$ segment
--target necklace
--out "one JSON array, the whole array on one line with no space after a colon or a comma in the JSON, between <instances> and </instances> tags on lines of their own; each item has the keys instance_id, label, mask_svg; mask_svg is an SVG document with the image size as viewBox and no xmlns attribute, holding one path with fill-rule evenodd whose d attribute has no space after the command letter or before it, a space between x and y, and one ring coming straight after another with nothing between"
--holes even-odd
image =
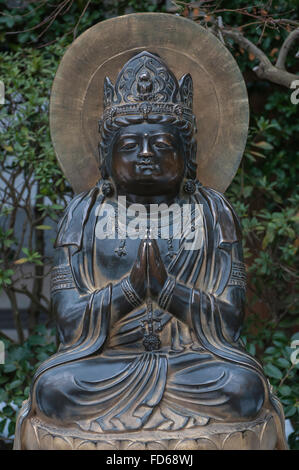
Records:
<instances>
[{"instance_id":1,"label":"necklace","mask_svg":"<svg viewBox=\"0 0 299 470\"><path fill-rule=\"evenodd\" d=\"M120 222L118 210L118 204L115 209L115 233L117 236L120 235L121 241L118 247L114 251L119 257L126 256L127 253L126 248L126 235L127 227L124 223ZM150 224L152 221L155 228L156 226L155 232L161 240L162 236L162 232L163 228L168 227L168 235L170 226L169 221L169 215L168 211L164 211L165 214L161 213L161 220L156 213L151 214ZM170 236L169 234L167 242L168 248L167 256L171 259L176 255L173 245L173 238L177 236L179 232L181 220L180 219L181 213L179 216L173 218L172 229L173 227L172 233L177 227L177 233L173 233ZM147 232L151 233L151 230L148 226L148 219L146 213L146 217L140 217ZM166 220L165 213L166 212L168 216ZM178 227L178 221L179 223L179 230ZM133 215L131 219L134 219ZM124 209L121 205L122 210Z\"/></svg>"}]
</instances>

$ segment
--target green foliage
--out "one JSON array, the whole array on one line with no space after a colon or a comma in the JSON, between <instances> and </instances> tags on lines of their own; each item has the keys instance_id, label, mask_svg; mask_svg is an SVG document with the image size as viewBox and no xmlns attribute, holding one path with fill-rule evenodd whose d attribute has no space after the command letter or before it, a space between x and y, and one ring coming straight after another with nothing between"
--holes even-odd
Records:
<instances>
[{"instance_id":1,"label":"green foliage","mask_svg":"<svg viewBox=\"0 0 299 470\"><path fill-rule=\"evenodd\" d=\"M20 408L23 401L28 398L31 383L35 371L40 364L56 351L55 331L48 331L45 325L39 325L31 336L25 341L23 345L19 345L7 339L2 339L5 349L5 364L0 364L0 403L4 401L5 405L0 412L0 437L7 423L9 419L8 432L10 438L14 433L16 418L16 410Z\"/></svg>"},{"instance_id":2,"label":"green foliage","mask_svg":"<svg viewBox=\"0 0 299 470\"><path fill-rule=\"evenodd\" d=\"M41 190L36 199L47 196L53 204L58 200L57 189L64 190L64 182L50 141L48 116L49 96L56 69L65 49L60 43L41 51L27 48L14 53L3 53L0 57L0 76L5 85L5 104L1 106L0 111L1 152L0 157L1 163L5 165L5 170L10 171L22 169L24 174L28 179L33 172L34 178L39 184ZM53 215L52 204L47 206L40 203L41 212L45 215ZM2 211L7 211L7 207L3 207Z\"/></svg>"},{"instance_id":3,"label":"green foliage","mask_svg":"<svg viewBox=\"0 0 299 470\"><path fill-rule=\"evenodd\" d=\"M5 103L0 108L0 251L0 289L5 291L12 305L16 305L16 293L24 293L30 300L31 304L29 310L32 316L29 327L31 331L37 323L41 303L43 278L46 274L45 231L53 229L53 238L56 222L66 204L68 196L73 194L58 165L50 137L48 116L49 96L56 69L65 49L61 42L40 51L28 48L20 49L14 53L1 53L0 58L0 78L5 84ZM27 262L33 269L33 286L31 292L16 282L24 277L23 266ZM14 322L18 333L19 341L23 340L22 327L18 312L15 307ZM51 305L44 303L44 311L49 311ZM54 222L49 226L49 219Z\"/></svg>"},{"instance_id":4,"label":"green foliage","mask_svg":"<svg viewBox=\"0 0 299 470\"><path fill-rule=\"evenodd\" d=\"M299 333L295 333L291 338L285 331L277 330L273 333L267 330L264 324L264 330L259 330L258 334L254 335L248 335L242 338L249 353L255 355L258 350L263 350L261 357L265 373L268 377L273 389L273 391L280 400L284 407L285 417L291 421L294 431L289 437L289 444L292 449L299 449L299 385L298 381L299 359ZM265 348L266 344L272 345Z\"/></svg>"},{"instance_id":5,"label":"green foliage","mask_svg":"<svg viewBox=\"0 0 299 470\"><path fill-rule=\"evenodd\" d=\"M284 407L286 418L290 419L295 430L289 438L289 444L292 449L298 448L299 431L298 366L291 364L290 357L292 352L291 343L295 338L294 331L298 330L298 278L297 274L298 258L298 197L296 183L296 172L298 168L298 153L295 143L298 130L294 116L297 108L290 101L288 91L276 91L267 98L263 117L252 115L252 124L246 149L241 166L229 190L228 195L241 219L243 230L244 252L248 275L247 304L247 315L243 333L248 351L259 358L263 364L265 372Z\"/></svg>"},{"instance_id":6,"label":"green foliage","mask_svg":"<svg viewBox=\"0 0 299 470\"><path fill-rule=\"evenodd\" d=\"M13 283L11 279L14 273L15 272L11 269L1 269L1 266L0 268L0 288L1 290L2 286L7 286ZM0 265L2 262L2 260L0 260Z\"/></svg>"},{"instance_id":7,"label":"green foliage","mask_svg":"<svg viewBox=\"0 0 299 470\"><path fill-rule=\"evenodd\" d=\"M88 28L105 19L114 16L118 16L134 12L144 12L163 11L166 1L136 0L130 0L110 1L104 2L97 0L91 0L85 9L87 2L83 0L70 0L63 2L42 2L36 7L33 2L23 2L23 8L14 8L8 5L8 1L0 0L0 4L3 3L3 11L0 17L0 46L7 50L17 50L25 44L29 46L37 46L51 43L59 38L63 38L68 42L70 42ZM46 17L50 20L45 21Z\"/></svg>"},{"instance_id":8,"label":"green foliage","mask_svg":"<svg viewBox=\"0 0 299 470\"><path fill-rule=\"evenodd\" d=\"M288 328L298 324L296 305L296 286L297 282L296 269L298 254L298 241L297 237L298 221L298 196L296 190L296 167L298 167L298 152L292 143L295 138L296 128L291 121L286 132L284 131L285 125L285 114L278 112L275 118L271 119L260 118L256 120L257 124L252 129L243 162L233 183L229 190L229 196L241 218L243 228L245 257L248 267L251 305L261 299L267 308L268 314L268 329L275 328L279 325ZM263 159L251 149L260 142L270 143L271 147L267 147L263 144ZM275 94L268 101L267 106L271 111L274 102ZM257 328L260 318L255 318L254 323ZM289 101L288 108L296 108Z\"/></svg>"}]
</instances>

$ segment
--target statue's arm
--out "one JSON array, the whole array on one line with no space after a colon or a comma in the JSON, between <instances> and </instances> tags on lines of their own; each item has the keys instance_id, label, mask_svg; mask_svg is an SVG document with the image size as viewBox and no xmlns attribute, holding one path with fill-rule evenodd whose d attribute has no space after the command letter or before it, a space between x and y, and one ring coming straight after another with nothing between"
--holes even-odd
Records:
<instances>
[{"instance_id":1,"label":"statue's arm","mask_svg":"<svg viewBox=\"0 0 299 470\"><path fill-rule=\"evenodd\" d=\"M202 295L207 295L213 298L221 316L225 334L230 341L237 341L242 325L244 317L245 285L245 269L243 259L241 242L235 242L231 248L231 270L224 288L220 294L215 289L209 292L205 292L198 289L192 288L180 282L173 280L174 286L166 310L179 320L190 326L192 323L191 312L194 311L193 304L195 298L199 300ZM198 308L198 314L200 314L200 308Z\"/></svg>"},{"instance_id":2,"label":"statue's arm","mask_svg":"<svg viewBox=\"0 0 299 470\"><path fill-rule=\"evenodd\" d=\"M69 344L73 344L80 335L85 314L90 301L91 295L99 296L105 286L89 291L85 293L79 292L74 280L70 264L69 251L67 247L60 247L55 250L54 266L52 270L51 291L52 309L56 320L59 337L62 345ZM130 302L125 287L127 284L122 280L112 284L111 309L110 322L113 324L136 307Z\"/></svg>"},{"instance_id":3,"label":"statue's arm","mask_svg":"<svg viewBox=\"0 0 299 470\"><path fill-rule=\"evenodd\" d=\"M90 298L90 294L81 294L77 288L74 281L69 261L69 257L68 248L64 247L60 247L55 249L54 261L54 265L52 269L51 280L51 297L52 309L55 319L61 345L72 344L79 336L82 329L82 324L87 306Z\"/></svg>"},{"instance_id":4,"label":"statue's arm","mask_svg":"<svg viewBox=\"0 0 299 470\"><path fill-rule=\"evenodd\" d=\"M217 301L217 305L221 319L224 334L229 341L237 342L239 338L244 319L246 291L246 276L245 265L243 261L243 253L241 240L233 244L231 252L231 269L229 277L225 287L221 294L216 296Z\"/></svg>"},{"instance_id":5,"label":"statue's arm","mask_svg":"<svg viewBox=\"0 0 299 470\"><path fill-rule=\"evenodd\" d=\"M172 293L167 306L167 311L173 315L177 319L189 326L191 325L191 310L192 294L193 290L192 288L177 281L174 281L175 283Z\"/></svg>"}]
</instances>

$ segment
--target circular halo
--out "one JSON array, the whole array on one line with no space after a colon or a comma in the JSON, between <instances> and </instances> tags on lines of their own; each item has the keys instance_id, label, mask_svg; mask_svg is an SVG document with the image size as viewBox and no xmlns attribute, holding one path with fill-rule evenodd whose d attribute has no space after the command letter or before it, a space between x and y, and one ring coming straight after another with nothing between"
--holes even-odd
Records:
<instances>
[{"instance_id":1,"label":"circular halo","mask_svg":"<svg viewBox=\"0 0 299 470\"><path fill-rule=\"evenodd\" d=\"M103 89L104 79L107 75L114 83L120 70L129 59L143 50L158 54L179 80L185 73L190 73L193 79L194 92L193 111L197 120L197 149L198 178L203 185L224 192L231 182L238 168L246 144L249 116L249 111L246 87L237 63L226 47L212 34L194 22L175 15L160 13L137 13L106 20L95 25L78 37L67 50L59 66L53 84L50 103L50 126L53 145L62 170L76 193L87 190L94 186L100 177L98 161L98 146L99 140L98 121L103 111Z\"/></svg>"}]
</instances>

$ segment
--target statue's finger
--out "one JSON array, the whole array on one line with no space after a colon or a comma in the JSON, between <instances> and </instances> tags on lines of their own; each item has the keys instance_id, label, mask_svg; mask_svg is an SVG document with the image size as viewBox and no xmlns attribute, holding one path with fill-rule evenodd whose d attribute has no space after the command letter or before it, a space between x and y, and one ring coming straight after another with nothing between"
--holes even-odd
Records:
<instances>
[{"instance_id":1,"label":"statue's finger","mask_svg":"<svg viewBox=\"0 0 299 470\"><path fill-rule=\"evenodd\" d=\"M153 263L155 260L155 252L153 246L152 240L149 240L148 243L148 258L149 264L153 264Z\"/></svg>"},{"instance_id":2,"label":"statue's finger","mask_svg":"<svg viewBox=\"0 0 299 470\"><path fill-rule=\"evenodd\" d=\"M153 240L153 242L152 246L155 258L155 260L156 264L161 265L163 266L163 262L161 256L161 255L158 244L157 244L156 240Z\"/></svg>"},{"instance_id":3,"label":"statue's finger","mask_svg":"<svg viewBox=\"0 0 299 470\"><path fill-rule=\"evenodd\" d=\"M141 258L142 256L143 250L144 252L145 241L143 238L140 242L138 249L138 257Z\"/></svg>"},{"instance_id":4,"label":"statue's finger","mask_svg":"<svg viewBox=\"0 0 299 470\"><path fill-rule=\"evenodd\" d=\"M139 256L141 261L143 265L146 265L147 263L147 243L144 242L144 240L142 240L142 244L140 244L140 252Z\"/></svg>"}]
</instances>

